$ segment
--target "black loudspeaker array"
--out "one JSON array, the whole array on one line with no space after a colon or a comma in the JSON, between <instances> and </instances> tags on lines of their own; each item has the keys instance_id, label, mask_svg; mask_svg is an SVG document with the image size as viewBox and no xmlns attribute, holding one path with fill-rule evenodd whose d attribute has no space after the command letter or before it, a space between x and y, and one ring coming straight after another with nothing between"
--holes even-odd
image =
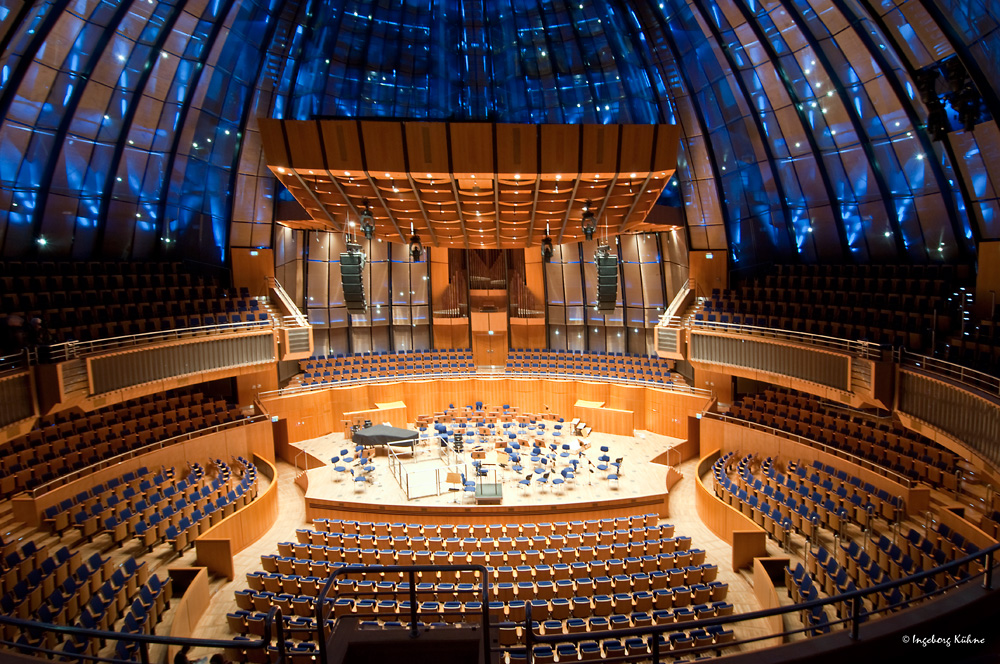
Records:
<instances>
[{"instance_id":1,"label":"black loudspeaker array","mask_svg":"<svg viewBox=\"0 0 1000 664\"><path fill-rule=\"evenodd\" d=\"M597 270L597 310L602 311L610 311L615 309L618 289L618 256L607 252L598 252L595 256L595 262Z\"/></svg>"},{"instance_id":2,"label":"black loudspeaker array","mask_svg":"<svg viewBox=\"0 0 1000 664\"><path fill-rule=\"evenodd\" d=\"M359 245L352 243L347 244L348 251L340 254L340 262L343 290L345 302L348 312L354 314L363 314L367 312L367 306L363 281L363 270L366 258Z\"/></svg>"},{"instance_id":3,"label":"black loudspeaker array","mask_svg":"<svg viewBox=\"0 0 1000 664\"><path fill-rule=\"evenodd\" d=\"M454 451L457 453L462 453L464 450L464 438L462 433L455 432L454 437Z\"/></svg>"}]
</instances>

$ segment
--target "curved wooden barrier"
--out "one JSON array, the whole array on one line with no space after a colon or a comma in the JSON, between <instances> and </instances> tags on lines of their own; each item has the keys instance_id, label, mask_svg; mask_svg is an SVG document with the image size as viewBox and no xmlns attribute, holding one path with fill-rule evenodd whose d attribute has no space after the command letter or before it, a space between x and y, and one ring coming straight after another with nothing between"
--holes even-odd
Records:
<instances>
[{"instance_id":1,"label":"curved wooden barrier","mask_svg":"<svg viewBox=\"0 0 1000 664\"><path fill-rule=\"evenodd\" d=\"M277 473L275 465L254 453L253 460L259 472L270 480L269 486L250 503L205 532L195 540L198 565L206 567L212 573L224 576L230 580L234 579L233 555L239 552L261 537L274 525L278 517L278 492Z\"/></svg>"},{"instance_id":2,"label":"curved wooden barrier","mask_svg":"<svg viewBox=\"0 0 1000 664\"><path fill-rule=\"evenodd\" d=\"M521 523L583 520L657 513L662 517L669 517L669 493L663 493L644 496L592 501L552 503L529 505L432 505L384 504L306 498L306 520L321 518L360 519L367 521L403 522L429 524L466 523Z\"/></svg>"},{"instance_id":3,"label":"curved wooden barrier","mask_svg":"<svg viewBox=\"0 0 1000 664\"><path fill-rule=\"evenodd\" d=\"M176 637L185 638L194 636L195 630L199 621L210 603L210 593L207 570L203 567L183 567L168 569L174 591L176 608L169 633L169 637ZM174 662L180 646L170 645L168 649L168 655L167 662Z\"/></svg>"},{"instance_id":4,"label":"curved wooden barrier","mask_svg":"<svg viewBox=\"0 0 1000 664\"><path fill-rule=\"evenodd\" d=\"M754 558L767 555L766 547L767 533L758 524L718 498L712 491L705 486L702 477L707 473L711 473L712 464L720 457L720 451L716 449L701 459L697 467L695 500L697 513L703 522L712 532L732 546L732 568L735 572L739 568L752 564Z\"/></svg>"},{"instance_id":5,"label":"curved wooden barrier","mask_svg":"<svg viewBox=\"0 0 1000 664\"><path fill-rule=\"evenodd\" d=\"M753 562L753 582L754 594L758 601L760 610L782 607L777 588L785 586L784 575L784 568L789 565L790 559L782 557L768 558L757 557ZM768 625L768 631L774 634L780 634L785 631L783 615L776 615L763 619ZM759 642L761 647L769 647L784 644L786 639L783 635Z\"/></svg>"}]
</instances>

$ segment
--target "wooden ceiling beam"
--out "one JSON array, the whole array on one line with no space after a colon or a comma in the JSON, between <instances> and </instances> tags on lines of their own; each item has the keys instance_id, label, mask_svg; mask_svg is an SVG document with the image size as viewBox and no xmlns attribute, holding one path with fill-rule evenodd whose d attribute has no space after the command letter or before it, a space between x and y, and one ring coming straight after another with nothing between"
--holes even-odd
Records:
<instances>
[{"instance_id":1,"label":"wooden ceiling beam","mask_svg":"<svg viewBox=\"0 0 1000 664\"><path fill-rule=\"evenodd\" d=\"M428 216L422 200L416 183L411 174L407 172L406 176L414 196L416 202L420 210L432 240L432 246L438 246L438 241L433 227Z\"/></svg>"},{"instance_id":2,"label":"wooden ceiling beam","mask_svg":"<svg viewBox=\"0 0 1000 664\"><path fill-rule=\"evenodd\" d=\"M653 177L653 173L649 172L643 182L642 186L639 191L634 197L633 201L623 218L618 230L619 234L624 232L630 218L643 196L650 181Z\"/></svg>"}]
</instances>

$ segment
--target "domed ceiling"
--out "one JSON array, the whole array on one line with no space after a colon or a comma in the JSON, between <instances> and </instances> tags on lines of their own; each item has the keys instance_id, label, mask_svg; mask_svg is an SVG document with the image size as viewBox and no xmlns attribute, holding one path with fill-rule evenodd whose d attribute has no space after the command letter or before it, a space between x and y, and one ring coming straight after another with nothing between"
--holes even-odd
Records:
<instances>
[{"instance_id":1,"label":"domed ceiling","mask_svg":"<svg viewBox=\"0 0 1000 664\"><path fill-rule=\"evenodd\" d=\"M692 249L728 250L735 268L776 260L869 262L958 260L973 255L977 241L1000 238L1000 141L996 125L1000 79L998 6L986 0L727 0L623 0L302 2L294 0L53 0L26 2L0 2L0 236L3 257L140 258L182 256L223 263L228 247L270 247L276 210L291 200L265 166L256 119L385 118L512 123L679 124L678 169L659 202L681 208Z\"/></svg>"}]
</instances>

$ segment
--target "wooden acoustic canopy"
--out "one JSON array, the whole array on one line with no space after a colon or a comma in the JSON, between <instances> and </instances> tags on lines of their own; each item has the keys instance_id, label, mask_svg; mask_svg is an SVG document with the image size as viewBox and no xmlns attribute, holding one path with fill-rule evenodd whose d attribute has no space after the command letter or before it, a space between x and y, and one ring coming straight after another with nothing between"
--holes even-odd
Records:
<instances>
[{"instance_id":1,"label":"wooden acoustic canopy","mask_svg":"<svg viewBox=\"0 0 1000 664\"><path fill-rule=\"evenodd\" d=\"M514 248L538 245L547 232L557 244L585 239L582 224L586 203L596 222L598 238L626 233L665 230L644 220L675 171L679 131L674 125L532 125L454 122L414 122L367 120L323 120L289 121L263 118L259 122L268 166L309 214L310 220L281 222L293 227L334 231L359 230L361 215L367 209L372 215L376 238L407 243L413 231L425 245L465 248Z\"/></svg>"}]
</instances>

